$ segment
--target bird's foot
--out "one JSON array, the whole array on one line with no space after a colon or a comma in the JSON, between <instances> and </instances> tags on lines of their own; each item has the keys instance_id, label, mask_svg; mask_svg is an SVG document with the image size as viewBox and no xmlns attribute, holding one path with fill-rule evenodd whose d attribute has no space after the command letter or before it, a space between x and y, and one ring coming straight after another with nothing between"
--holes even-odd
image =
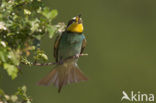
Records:
<instances>
[{"instance_id":1,"label":"bird's foot","mask_svg":"<svg viewBox=\"0 0 156 103\"><path fill-rule=\"evenodd\" d=\"M75 58L79 58L80 56L80 54L76 54L75 57Z\"/></svg>"}]
</instances>

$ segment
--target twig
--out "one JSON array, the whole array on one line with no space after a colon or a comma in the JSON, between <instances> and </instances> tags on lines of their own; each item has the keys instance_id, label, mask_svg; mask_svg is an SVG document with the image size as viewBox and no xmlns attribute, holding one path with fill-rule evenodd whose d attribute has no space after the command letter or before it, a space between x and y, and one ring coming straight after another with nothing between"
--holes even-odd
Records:
<instances>
[{"instance_id":1,"label":"twig","mask_svg":"<svg viewBox=\"0 0 156 103\"><path fill-rule=\"evenodd\" d=\"M55 62L51 62L47 63L32 63L32 65L39 66L43 66L54 65L58 63Z\"/></svg>"},{"instance_id":2,"label":"twig","mask_svg":"<svg viewBox=\"0 0 156 103\"><path fill-rule=\"evenodd\" d=\"M59 62L55 62L43 63L39 63L35 62L33 63L32 64L32 65L39 66L44 66L53 65L61 63ZM88 56L88 54L80 54L77 56L78 55L72 56L71 56L67 58L62 61L61 60L62 63L66 61L67 60L72 59L76 59L80 57L81 56Z\"/></svg>"}]
</instances>

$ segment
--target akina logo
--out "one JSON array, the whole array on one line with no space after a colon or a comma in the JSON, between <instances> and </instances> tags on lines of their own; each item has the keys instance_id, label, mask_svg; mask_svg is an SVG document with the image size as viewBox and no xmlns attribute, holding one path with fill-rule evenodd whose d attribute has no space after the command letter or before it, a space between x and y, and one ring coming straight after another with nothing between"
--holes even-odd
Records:
<instances>
[{"instance_id":1,"label":"akina logo","mask_svg":"<svg viewBox=\"0 0 156 103\"><path fill-rule=\"evenodd\" d=\"M130 94L128 94L124 91L122 91L123 97L122 95L121 101L126 101L124 100L135 102L139 101L138 102L142 101L140 102L154 102L155 99L153 98L155 97L154 94L150 93L149 94L143 93L142 94L139 90L138 92L131 91Z\"/></svg>"}]
</instances>

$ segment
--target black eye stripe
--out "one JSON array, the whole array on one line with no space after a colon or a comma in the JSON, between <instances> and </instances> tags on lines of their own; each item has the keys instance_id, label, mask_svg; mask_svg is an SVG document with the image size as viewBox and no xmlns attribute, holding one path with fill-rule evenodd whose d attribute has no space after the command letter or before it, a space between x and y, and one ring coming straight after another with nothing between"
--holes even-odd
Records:
<instances>
[{"instance_id":1,"label":"black eye stripe","mask_svg":"<svg viewBox=\"0 0 156 103\"><path fill-rule=\"evenodd\" d=\"M74 22L76 21L73 19L69 21L67 27L70 25Z\"/></svg>"},{"instance_id":2,"label":"black eye stripe","mask_svg":"<svg viewBox=\"0 0 156 103\"><path fill-rule=\"evenodd\" d=\"M72 19L68 22L75 22L76 20L77 19Z\"/></svg>"}]
</instances>

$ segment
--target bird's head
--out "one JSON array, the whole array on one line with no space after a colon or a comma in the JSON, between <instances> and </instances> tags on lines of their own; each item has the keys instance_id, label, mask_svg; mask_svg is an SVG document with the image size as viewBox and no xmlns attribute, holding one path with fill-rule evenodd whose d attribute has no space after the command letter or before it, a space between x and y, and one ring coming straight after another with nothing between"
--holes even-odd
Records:
<instances>
[{"instance_id":1,"label":"bird's head","mask_svg":"<svg viewBox=\"0 0 156 103\"><path fill-rule=\"evenodd\" d=\"M79 15L71 19L68 23L66 30L70 32L82 33L83 31L83 27L81 15Z\"/></svg>"}]
</instances>

